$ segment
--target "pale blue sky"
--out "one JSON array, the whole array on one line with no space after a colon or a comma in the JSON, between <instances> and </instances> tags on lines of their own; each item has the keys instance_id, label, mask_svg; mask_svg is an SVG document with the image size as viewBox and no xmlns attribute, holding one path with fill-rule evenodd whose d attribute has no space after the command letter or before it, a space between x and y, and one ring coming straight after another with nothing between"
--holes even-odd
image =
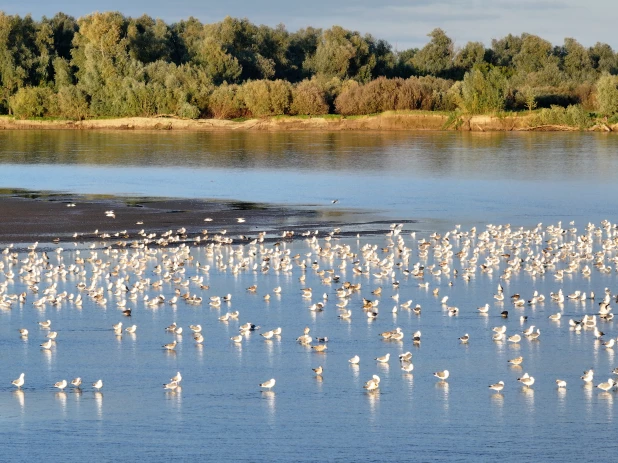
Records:
<instances>
[{"instance_id":1,"label":"pale blue sky","mask_svg":"<svg viewBox=\"0 0 618 463\"><path fill-rule=\"evenodd\" d=\"M327 28L336 24L384 39L400 50L411 47L424 45L427 41L426 33L439 26L461 47L468 41L481 41L489 46L492 38L500 38L510 33L518 35L524 32L536 34L550 41L555 45L562 44L565 37L572 37L589 47L598 41L608 43L616 50L618 46L616 23L618 16L618 0L612 0L371 0L311 0L307 1L287 0L226 0L222 1L202 0L169 0L165 2L141 0L120 1L60 0L54 1L32 0L13 1L0 0L0 10L10 14L24 15L30 13L37 19L43 15L52 16L59 11L78 17L96 11L119 11L127 16L140 16L145 13L170 23L193 16L204 22L216 22L226 16L245 17L255 23L273 26L282 23L291 31L308 26Z\"/></svg>"}]
</instances>

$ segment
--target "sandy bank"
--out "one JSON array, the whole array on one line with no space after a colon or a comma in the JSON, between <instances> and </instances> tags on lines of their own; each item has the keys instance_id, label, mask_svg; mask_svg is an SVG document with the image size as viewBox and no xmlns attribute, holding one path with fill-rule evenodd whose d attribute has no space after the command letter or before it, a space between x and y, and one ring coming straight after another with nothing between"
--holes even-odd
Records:
<instances>
[{"instance_id":1,"label":"sandy bank","mask_svg":"<svg viewBox=\"0 0 618 463\"><path fill-rule=\"evenodd\" d=\"M578 130L564 126L529 127L527 115L498 117L492 116L480 116L462 117L457 124L448 124L448 115L440 113L433 114L425 112L411 113L386 112L382 114L347 118L339 117L314 117L310 118L290 117L278 117L235 121L212 119L191 120L168 117L156 117L146 118L140 117L76 121L48 120L21 120L8 117L0 117L0 130L39 129L108 130L177 130L200 131L244 130L279 131L362 131L373 130L380 131L414 130L423 131L428 130L497 131L544 130L553 131ZM607 131L618 131L618 124L613 126L601 125L597 126L592 130Z\"/></svg>"},{"instance_id":2,"label":"sandy bank","mask_svg":"<svg viewBox=\"0 0 618 463\"><path fill-rule=\"evenodd\" d=\"M128 242L139 237L139 230L159 235L170 230L174 232L184 227L190 239L207 232L211 235L224 232L237 243L256 237L259 232L266 232L271 239L278 239L284 231L293 231L296 237L309 230L331 231L335 228L341 228L341 235L385 233L391 222L363 210L348 210L331 204L288 207L268 204L200 199L158 198L132 198L108 196L17 191L0 195L0 247L10 244L39 242L50 243L55 240L60 245L76 242L97 242L106 241L108 245L121 240ZM115 217L109 217L105 211L114 211ZM410 224L414 220L404 220Z\"/></svg>"}]
</instances>

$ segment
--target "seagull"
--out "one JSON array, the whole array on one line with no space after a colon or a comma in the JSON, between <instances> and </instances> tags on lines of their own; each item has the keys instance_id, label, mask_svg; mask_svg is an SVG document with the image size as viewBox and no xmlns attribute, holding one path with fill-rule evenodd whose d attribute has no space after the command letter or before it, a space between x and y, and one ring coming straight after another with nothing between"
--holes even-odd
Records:
<instances>
[{"instance_id":1,"label":"seagull","mask_svg":"<svg viewBox=\"0 0 618 463\"><path fill-rule=\"evenodd\" d=\"M49 329L51 326L51 321L49 320L45 320L47 321L38 322L39 326L43 329Z\"/></svg>"},{"instance_id":2,"label":"seagull","mask_svg":"<svg viewBox=\"0 0 618 463\"><path fill-rule=\"evenodd\" d=\"M19 330L20 334L20 336L25 337L27 337L29 332L28 331L27 329L23 328Z\"/></svg>"},{"instance_id":3,"label":"seagull","mask_svg":"<svg viewBox=\"0 0 618 463\"><path fill-rule=\"evenodd\" d=\"M175 339L173 342L165 344L162 347L169 351L174 350L177 344L177 342Z\"/></svg>"},{"instance_id":4,"label":"seagull","mask_svg":"<svg viewBox=\"0 0 618 463\"><path fill-rule=\"evenodd\" d=\"M24 376L25 378L25 374L23 373L21 373L18 379L13 380L12 383L15 386L19 388L20 388L24 385L25 381Z\"/></svg>"},{"instance_id":5,"label":"seagull","mask_svg":"<svg viewBox=\"0 0 618 463\"><path fill-rule=\"evenodd\" d=\"M92 384L92 387L98 390L100 390L103 386L103 381L100 379L98 380Z\"/></svg>"},{"instance_id":6,"label":"seagull","mask_svg":"<svg viewBox=\"0 0 618 463\"><path fill-rule=\"evenodd\" d=\"M496 383L488 386L489 388L498 392L500 392L503 390L504 386L504 381L500 381Z\"/></svg>"},{"instance_id":7,"label":"seagull","mask_svg":"<svg viewBox=\"0 0 618 463\"><path fill-rule=\"evenodd\" d=\"M169 380L173 382L180 383L182 381L182 377L180 372L176 372L178 373L173 377Z\"/></svg>"},{"instance_id":8,"label":"seagull","mask_svg":"<svg viewBox=\"0 0 618 463\"><path fill-rule=\"evenodd\" d=\"M360 361L360 359L358 355L355 355L355 356L349 359L348 362L353 365L358 365Z\"/></svg>"},{"instance_id":9,"label":"seagull","mask_svg":"<svg viewBox=\"0 0 618 463\"><path fill-rule=\"evenodd\" d=\"M260 333L260 335L266 339L270 339L275 336L273 330L270 330L263 333Z\"/></svg>"},{"instance_id":10,"label":"seagull","mask_svg":"<svg viewBox=\"0 0 618 463\"><path fill-rule=\"evenodd\" d=\"M74 378L71 382L71 385L77 388L79 388L80 387L82 383L82 379L80 377L76 377L78 378Z\"/></svg>"},{"instance_id":11,"label":"seagull","mask_svg":"<svg viewBox=\"0 0 618 463\"><path fill-rule=\"evenodd\" d=\"M558 388L566 388L567 384L566 380L556 379L556 383Z\"/></svg>"},{"instance_id":12,"label":"seagull","mask_svg":"<svg viewBox=\"0 0 618 463\"><path fill-rule=\"evenodd\" d=\"M385 355L374 359L377 361L377 362L385 364L389 362L390 357L390 353L388 353Z\"/></svg>"},{"instance_id":13,"label":"seagull","mask_svg":"<svg viewBox=\"0 0 618 463\"><path fill-rule=\"evenodd\" d=\"M317 374L315 375L321 376L323 372L323 367L321 366L319 366L316 368L311 369Z\"/></svg>"},{"instance_id":14,"label":"seagull","mask_svg":"<svg viewBox=\"0 0 618 463\"><path fill-rule=\"evenodd\" d=\"M173 322L171 325L167 326L165 330L169 332L173 332L176 328L177 326L176 322Z\"/></svg>"},{"instance_id":15,"label":"seagull","mask_svg":"<svg viewBox=\"0 0 618 463\"><path fill-rule=\"evenodd\" d=\"M459 336L459 340L462 342L460 343L468 343L469 339L469 337L468 333L467 333L460 337Z\"/></svg>"},{"instance_id":16,"label":"seagull","mask_svg":"<svg viewBox=\"0 0 618 463\"><path fill-rule=\"evenodd\" d=\"M489 304L485 304L484 306L480 307L477 308L477 311L481 314L487 314L489 310Z\"/></svg>"},{"instance_id":17,"label":"seagull","mask_svg":"<svg viewBox=\"0 0 618 463\"><path fill-rule=\"evenodd\" d=\"M450 374L448 370L444 370L442 371L434 372L433 375L442 381L444 381L448 378Z\"/></svg>"},{"instance_id":18,"label":"seagull","mask_svg":"<svg viewBox=\"0 0 618 463\"><path fill-rule=\"evenodd\" d=\"M515 334L510 336L507 338L508 341L513 343L517 343L521 341L521 337L519 334Z\"/></svg>"},{"instance_id":19,"label":"seagull","mask_svg":"<svg viewBox=\"0 0 618 463\"><path fill-rule=\"evenodd\" d=\"M171 382L163 385L164 389L169 390L175 390L177 389L179 385L178 382L172 380Z\"/></svg>"},{"instance_id":20,"label":"seagull","mask_svg":"<svg viewBox=\"0 0 618 463\"><path fill-rule=\"evenodd\" d=\"M523 356L519 356L520 357L513 358L507 362L513 365L520 366L523 361Z\"/></svg>"},{"instance_id":21,"label":"seagull","mask_svg":"<svg viewBox=\"0 0 618 463\"><path fill-rule=\"evenodd\" d=\"M607 382L604 382L597 385L596 387L606 392L610 390L614 387L614 380L611 378L609 378Z\"/></svg>"},{"instance_id":22,"label":"seagull","mask_svg":"<svg viewBox=\"0 0 618 463\"><path fill-rule=\"evenodd\" d=\"M273 378L265 382L260 384L259 386L262 388L269 389L269 390L273 388L275 386L276 382L277 381Z\"/></svg>"},{"instance_id":23,"label":"seagull","mask_svg":"<svg viewBox=\"0 0 618 463\"><path fill-rule=\"evenodd\" d=\"M126 328L125 331L131 334L134 334L136 331L137 327L136 325L132 325L132 326Z\"/></svg>"},{"instance_id":24,"label":"seagull","mask_svg":"<svg viewBox=\"0 0 618 463\"><path fill-rule=\"evenodd\" d=\"M399 355L399 360L402 362L409 362L412 358L412 353L409 351Z\"/></svg>"},{"instance_id":25,"label":"seagull","mask_svg":"<svg viewBox=\"0 0 618 463\"><path fill-rule=\"evenodd\" d=\"M233 342L237 343L241 343L243 338L242 335L237 335L230 338Z\"/></svg>"},{"instance_id":26,"label":"seagull","mask_svg":"<svg viewBox=\"0 0 618 463\"><path fill-rule=\"evenodd\" d=\"M67 385L68 384L66 380L61 380L63 381L56 382L54 385L54 386L62 391Z\"/></svg>"},{"instance_id":27,"label":"seagull","mask_svg":"<svg viewBox=\"0 0 618 463\"><path fill-rule=\"evenodd\" d=\"M527 373L525 373L522 377L517 379L519 381L525 385L527 387L529 387L533 385L535 381L534 377L531 376Z\"/></svg>"},{"instance_id":28,"label":"seagull","mask_svg":"<svg viewBox=\"0 0 618 463\"><path fill-rule=\"evenodd\" d=\"M591 370L584 371L584 375L580 377L583 381L588 383L593 381L594 376L594 372L593 369L589 369Z\"/></svg>"},{"instance_id":29,"label":"seagull","mask_svg":"<svg viewBox=\"0 0 618 463\"><path fill-rule=\"evenodd\" d=\"M49 339L46 341L39 345L41 347L46 350L47 350L51 349L52 345L52 341L53 340Z\"/></svg>"},{"instance_id":30,"label":"seagull","mask_svg":"<svg viewBox=\"0 0 618 463\"><path fill-rule=\"evenodd\" d=\"M366 382L364 386L363 387L369 391L373 391L378 389L379 387L380 379L378 375L373 375L372 379Z\"/></svg>"}]
</instances>

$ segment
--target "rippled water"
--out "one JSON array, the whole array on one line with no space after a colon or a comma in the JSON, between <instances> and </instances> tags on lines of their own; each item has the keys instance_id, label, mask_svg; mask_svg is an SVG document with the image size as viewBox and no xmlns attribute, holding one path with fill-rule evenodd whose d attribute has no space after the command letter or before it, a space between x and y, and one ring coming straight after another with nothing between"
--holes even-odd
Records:
<instances>
[{"instance_id":1,"label":"rippled water","mask_svg":"<svg viewBox=\"0 0 618 463\"><path fill-rule=\"evenodd\" d=\"M1 373L0 378L0 435L10 460L93 458L105 461L130 459L201 461L490 461L585 461L612 458L618 448L613 437L618 396L585 386L579 378L585 369L595 368L595 385L607 379L618 360L586 330L577 334L567 322L596 312L605 287L616 290L616 271L566 274L562 282L552 276L565 262L537 277L523 271L501 280L506 258L489 273L478 272L469 283L456 276L425 277L430 289L418 288L419 280L400 272L418 262L430 267L444 257L419 258L416 241L430 236L425 232L411 238L412 223L401 233L412 252L411 260L395 268L398 290L372 266L368 275L355 275L352 268L365 242L376 246L381 259L391 240L385 236L319 240L322 247L348 244L354 254L342 269L340 259L321 258L307 240L282 241L281 246L307 264L305 271L296 264L291 271L242 271L235 275L216 266L229 261L237 247L223 246L212 255L190 241L192 261L186 262L183 280L202 275L208 291L191 282L186 290L205 297L201 305L178 304L147 308L142 297L163 294L169 302L177 286L171 281L139 293L131 319L123 317L115 301L122 299L105 290L106 305L98 305L85 295L82 309L67 301L37 309L32 304L55 282L57 291L77 294L80 281L102 287L128 274L130 285L140 278L159 279L153 267L175 247L163 248L146 260L143 276L127 271L105 278L120 258L79 243L58 254L47 244L50 266L69 265L93 252L112 266L92 281L92 265L84 264L85 274L47 277L42 271L37 295L27 288L19 273L27 253L21 252L15 262L3 254L0 283L7 282L6 294L27 293L27 301L0 312ZM1 133L1 187L156 195L155 178L175 179L180 196L214 196L203 176L212 175L225 199L244 199L243 194L264 194L264 201L308 204L338 197L342 206L381 210L387 216L417 218L419 212L449 231L460 221L473 224L501 220L524 224L576 219L577 233L565 233L553 248L577 238L589 220L612 219L616 209L614 138L587 134L431 134L427 135L293 134L255 134L255 145L242 134L115 134L66 132L47 134ZM508 299L514 292L529 300L535 290L548 296L562 288L566 295L577 289L598 294L596 300L551 302L516 309ZM533 324L542 330L538 342L524 338L518 345L491 341L492 327L505 324L510 335ZM336 289L344 280L362 284L362 291L351 296L352 321L338 320ZM328 336L328 350L320 355L294 341L307 325L314 336ZM377 299L370 291L382 286L378 319L369 321L361 308L363 298ZM50 353L39 349L47 334L36 323L48 318L59 335ZM160 347L176 337L163 329L174 321L185 329L174 354ZM56 392L54 382L79 376L85 380L81 391ZM400 308L396 316L391 313L396 292L401 302L411 299L422 306L421 316ZM229 340L248 321L262 326L238 346ZM408 350L413 351L413 376L400 371L396 355ZM177 371L183 372L182 391L166 393L161 386ZM382 341L378 333L400 326L406 335L402 343ZM110 326L118 321L139 326L135 335L115 336ZM208 306L208 296L232 293L232 303L216 310ZM340 283L325 284L311 263L340 275ZM204 326L204 346L197 346L188 332L189 323ZM381 376L380 393L366 393L362 386L374 374ZM266 342L258 333L280 326L283 336ZM516 381L526 371L537 378L529 391ZM446 294L460 313L452 318L439 300ZM607 338L618 336L614 321L599 323ZM438 382L431 373L447 368L452 372L447 384ZM274 376L278 381L272 392L261 392L258 384ZM219 322L220 314L240 310L240 321ZM20 393L10 383L24 371L27 382ZM507 384L502 394L495 394L486 387L502 379ZM323 299L327 295L324 313L311 312L308 306ZM524 368L509 367L506 360L523 354ZM119 181L125 168L139 179L135 184ZM421 346L413 346L410 335L417 329L423 332ZM504 284L506 301L493 299L498 283ZM374 358L391 352L389 366L377 365ZM538 256L548 244L543 240L529 247ZM490 316L480 316L475 308L489 302ZM357 353L362 358L359 368L348 365L348 359ZM312 300L301 299L303 287L314 288ZM567 391L556 390L557 377L568 381ZM98 393L89 385L102 377L104 388ZM449 266L460 271L465 264L450 257ZM291 185L288 197L272 184ZM31 330L27 340L19 339L19 327ZM325 366L321 382L310 369ZM557 311L564 315L559 323L546 318ZM471 334L468 346L457 341L465 332ZM606 251L606 263L613 266L614 251ZM264 255L258 254L249 261L261 265ZM200 271L195 263L212 266L209 272ZM455 253L464 240L452 238ZM594 251L600 251L603 242L597 236ZM92 181L94 170L103 181ZM257 293L245 290L257 283ZM163 154L181 152L173 159ZM271 290L282 287L279 297Z\"/></svg>"}]
</instances>

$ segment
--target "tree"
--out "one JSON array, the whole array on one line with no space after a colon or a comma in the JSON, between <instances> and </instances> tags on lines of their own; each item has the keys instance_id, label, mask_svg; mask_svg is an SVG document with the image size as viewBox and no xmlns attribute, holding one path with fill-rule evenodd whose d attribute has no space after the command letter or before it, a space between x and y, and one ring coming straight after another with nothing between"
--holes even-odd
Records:
<instances>
[{"instance_id":1,"label":"tree","mask_svg":"<svg viewBox=\"0 0 618 463\"><path fill-rule=\"evenodd\" d=\"M508 34L507 36L501 39L492 39L492 45L489 51L489 61L492 65L502 67L512 67L514 58L520 53L522 47L523 41L522 37L511 35L513 34Z\"/></svg>"},{"instance_id":2,"label":"tree","mask_svg":"<svg viewBox=\"0 0 618 463\"><path fill-rule=\"evenodd\" d=\"M208 37L203 40L197 57L198 63L201 64L209 78L217 85L226 82L234 83L239 80L243 69L236 58L225 51L223 45L219 43L212 37Z\"/></svg>"},{"instance_id":3,"label":"tree","mask_svg":"<svg viewBox=\"0 0 618 463\"><path fill-rule=\"evenodd\" d=\"M454 45L451 39L445 33L442 29L436 28L427 35L431 38L430 42L417 52L412 59L412 63L415 69L420 73L426 75L432 75L438 77L447 77L453 66L454 50Z\"/></svg>"},{"instance_id":4,"label":"tree","mask_svg":"<svg viewBox=\"0 0 618 463\"><path fill-rule=\"evenodd\" d=\"M315 55L322 31L311 27L305 29L301 29L294 33L290 34L286 51L286 61L288 65L283 71L283 78L291 82L298 82L312 75L312 70L303 66L307 62L308 58Z\"/></svg>"},{"instance_id":5,"label":"tree","mask_svg":"<svg viewBox=\"0 0 618 463\"><path fill-rule=\"evenodd\" d=\"M563 53L562 68L566 75L576 82L581 83L590 79L592 74L594 73L590 56L588 50L572 38L565 38L563 47L562 48Z\"/></svg>"},{"instance_id":6,"label":"tree","mask_svg":"<svg viewBox=\"0 0 618 463\"><path fill-rule=\"evenodd\" d=\"M127 27L128 51L131 58L146 64L159 60L170 61L172 56L171 37L171 33L169 27L160 19L155 20L149 16L144 15L136 19L130 19Z\"/></svg>"},{"instance_id":7,"label":"tree","mask_svg":"<svg viewBox=\"0 0 618 463\"><path fill-rule=\"evenodd\" d=\"M596 87L596 95L597 107L600 114L606 116L610 116L618 113L618 77L610 75L609 73L604 73L597 82Z\"/></svg>"},{"instance_id":8,"label":"tree","mask_svg":"<svg viewBox=\"0 0 618 463\"><path fill-rule=\"evenodd\" d=\"M504 109L506 104L507 84L507 80L500 68L486 65L477 65L472 70L465 74L463 81L457 88L456 98L458 106L464 111L471 114L475 114L499 111Z\"/></svg>"},{"instance_id":9,"label":"tree","mask_svg":"<svg viewBox=\"0 0 618 463\"><path fill-rule=\"evenodd\" d=\"M454 65L457 75L456 77L461 78L468 71L472 69L475 65L483 63L485 59L486 51L484 45L480 42L468 42L465 47L456 52L454 59Z\"/></svg>"},{"instance_id":10,"label":"tree","mask_svg":"<svg viewBox=\"0 0 618 463\"><path fill-rule=\"evenodd\" d=\"M594 46L589 49L589 55L592 61L592 65L594 69L601 73L606 72L614 75L618 73L618 58L614 52L610 45L598 42Z\"/></svg>"},{"instance_id":11,"label":"tree","mask_svg":"<svg viewBox=\"0 0 618 463\"><path fill-rule=\"evenodd\" d=\"M339 26L335 26L323 32L314 55L308 58L305 62L304 67L326 78L336 77L341 79L354 78L364 82L371 80L378 60L372 49L372 36L361 37L358 32L346 30Z\"/></svg>"}]
</instances>

